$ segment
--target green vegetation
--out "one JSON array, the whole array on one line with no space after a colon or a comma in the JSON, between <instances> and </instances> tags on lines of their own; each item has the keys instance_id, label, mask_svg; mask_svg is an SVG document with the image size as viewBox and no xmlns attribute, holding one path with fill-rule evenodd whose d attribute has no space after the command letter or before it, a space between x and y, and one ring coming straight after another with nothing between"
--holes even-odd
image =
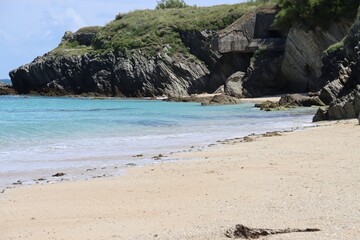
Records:
<instances>
[{"instance_id":1,"label":"green vegetation","mask_svg":"<svg viewBox=\"0 0 360 240\"><path fill-rule=\"evenodd\" d=\"M88 27L81 28L75 33L98 33L100 31L101 27L99 26L90 26Z\"/></svg>"},{"instance_id":2,"label":"green vegetation","mask_svg":"<svg viewBox=\"0 0 360 240\"><path fill-rule=\"evenodd\" d=\"M301 22L310 27L318 26L326 28L330 26L331 22L339 20L341 18L346 18L351 19L355 17L357 13L358 8L360 4L359 0L278 0L278 4L280 11L276 19L276 24L283 28L289 28L295 23Z\"/></svg>"},{"instance_id":3,"label":"green vegetation","mask_svg":"<svg viewBox=\"0 0 360 240\"><path fill-rule=\"evenodd\" d=\"M207 30L220 30L225 28L247 12L253 10L264 3L252 2L254 3L243 3L232 5L221 5L210 7L204 7L188 6L184 8L170 8L151 10L141 10L135 11L125 14L119 13L113 21L101 28L97 27L82 28L78 32L96 31L97 34L92 47L79 46L75 42L69 43L61 43L55 52L59 54L64 51L64 54L71 54L71 52L78 54L86 51L95 53L111 51L127 53L132 49L141 49L142 52L152 56L166 45L170 46L170 53L182 52L187 54L188 50L182 42L180 34L185 31L198 30L198 31Z\"/></svg>"},{"instance_id":4,"label":"green vegetation","mask_svg":"<svg viewBox=\"0 0 360 240\"><path fill-rule=\"evenodd\" d=\"M337 51L335 50L343 49L344 47L344 40L346 39L343 39L343 40L328 47L329 48L325 50L325 53L329 54L330 53Z\"/></svg>"},{"instance_id":5,"label":"green vegetation","mask_svg":"<svg viewBox=\"0 0 360 240\"><path fill-rule=\"evenodd\" d=\"M177 8L184 8L188 6L184 1L185 0L159 0L161 1L157 1L157 4L156 9L160 9Z\"/></svg>"},{"instance_id":6,"label":"green vegetation","mask_svg":"<svg viewBox=\"0 0 360 240\"><path fill-rule=\"evenodd\" d=\"M168 45L168 50L170 54L181 53L189 53L181 38L181 34L186 31L193 31L212 30L216 31L224 29L240 17L245 13L251 11L260 6L267 5L273 5L277 3L280 10L276 20L277 25L281 27L287 28L298 22L304 23L310 27L319 26L329 26L331 22L343 17L352 18L356 16L358 8L360 4L359 0L256 0L246 3L241 3L233 5L221 5L210 7L205 7L187 6L183 0L159 0L157 10L143 10L135 11L125 14L121 13L116 16L115 20L103 27L88 27L77 30L77 33L97 33L92 46L82 46L76 41L68 42L65 40L51 53L58 54L73 54L98 53L110 51L128 53L133 49L141 49L142 53L152 56ZM333 47L339 47L339 45Z\"/></svg>"}]
</instances>

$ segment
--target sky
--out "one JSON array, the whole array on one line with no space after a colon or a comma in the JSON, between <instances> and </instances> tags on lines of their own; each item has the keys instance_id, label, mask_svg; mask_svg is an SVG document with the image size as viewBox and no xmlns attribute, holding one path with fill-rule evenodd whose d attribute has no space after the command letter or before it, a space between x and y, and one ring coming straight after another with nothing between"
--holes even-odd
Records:
<instances>
[{"instance_id":1,"label":"sky","mask_svg":"<svg viewBox=\"0 0 360 240\"><path fill-rule=\"evenodd\" d=\"M9 79L8 75L9 71L32 61L35 57L40 56L56 47L60 42L65 31L75 31L81 27L98 25L102 26L114 19L118 13L125 13L133 10L144 9L154 9L156 5L156 0L52 0L0 0L0 79ZM232 4L241 2L245 0L187 0L186 3L190 5L204 6L208 6L220 4Z\"/></svg>"}]
</instances>

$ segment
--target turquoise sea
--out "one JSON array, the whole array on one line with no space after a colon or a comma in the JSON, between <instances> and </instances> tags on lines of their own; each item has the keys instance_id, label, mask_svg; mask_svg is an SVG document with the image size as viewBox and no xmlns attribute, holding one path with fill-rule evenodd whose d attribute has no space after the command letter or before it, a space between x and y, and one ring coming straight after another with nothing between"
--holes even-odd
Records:
<instances>
[{"instance_id":1,"label":"turquoise sea","mask_svg":"<svg viewBox=\"0 0 360 240\"><path fill-rule=\"evenodd\" d=\"M203 147L222 139L239 137L254 133L260 133L268 131L292 129L311 125L311 120L315 110L302 108L285 111L265 112L258 110L251 103L227 106L214 106L204 107L197 103L181 103L165 102L158 100L91 99L85 98L61 98L18 96L1 96L0 104L0 178L11 174L16 177L16 173L38 170L55 171L62 169L100 166L123 165L134 160L133 155L142 155L142 161L151 161L151 156L161 153L165 155L171 152L188 149L193 146L198 147Z\"/></svg>"}]
</instances>

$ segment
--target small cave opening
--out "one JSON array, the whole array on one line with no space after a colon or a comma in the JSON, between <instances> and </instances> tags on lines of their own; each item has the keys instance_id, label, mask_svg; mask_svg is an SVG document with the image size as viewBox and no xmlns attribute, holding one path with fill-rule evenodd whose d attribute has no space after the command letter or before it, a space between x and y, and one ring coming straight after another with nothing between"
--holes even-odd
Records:
<instances>
[{"instance_id":1,"label":"small cave opening","mask_svg":"<svg viewBox=\"0 0 360 240\"><path fill-rule=\"evenodd\" d=\"M281 38L283 37L279 30L274 29L270 29L269 31L268 29L268 37L271 38Z\"/></svg>"}]
</instances>

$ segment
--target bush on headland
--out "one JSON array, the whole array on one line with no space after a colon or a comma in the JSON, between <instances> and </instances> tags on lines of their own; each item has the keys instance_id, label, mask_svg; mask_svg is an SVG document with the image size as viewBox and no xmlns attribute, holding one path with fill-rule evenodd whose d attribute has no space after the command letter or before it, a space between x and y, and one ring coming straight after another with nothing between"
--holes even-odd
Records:
<instances>
[{"instance_id":1,"label":"bush on headland","mask_svg":"<svg viewBox=\"0 0 360 240\"><path fill-rule=\"evenodd\" d=\"M277 16L276 21L277 25L283 28L289 28L294 24L300 22L310 27L318 26L323 27L329 27L331 23L338 20L342 18L347 18L351 19L355 17L357 13L357 10L360 4L360 0L278 0L278 5L280 10Z\"/></svg>"},{"instance_id":2,"label":"bush on headland","mask_svg":"<svg viewBox=\"0 0 360 240\"><path fill-rule=\"evenodd\" d=\"M184 0L159 0L161 1L157 1L157 4L156 9L160 9L177 8L184 8L188 6L185 2Z\"/></svg>"}]
</instances>

